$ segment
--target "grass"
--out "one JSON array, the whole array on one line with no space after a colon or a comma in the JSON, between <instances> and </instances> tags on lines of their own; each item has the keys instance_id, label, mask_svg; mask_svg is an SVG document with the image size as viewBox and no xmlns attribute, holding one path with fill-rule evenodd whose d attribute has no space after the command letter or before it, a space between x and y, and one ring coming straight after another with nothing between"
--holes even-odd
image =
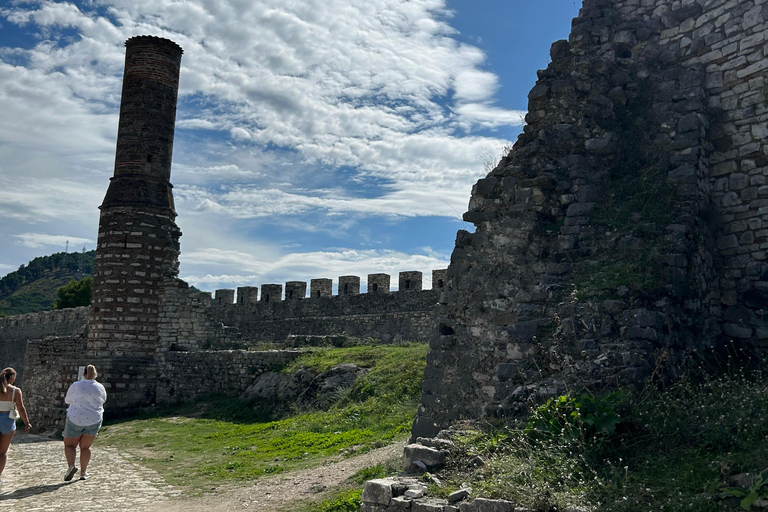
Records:
<instances>
[{"instance_id":1,"label":"grass","mask_svg":"<svg viewBox=\"0 0 768 512\"><path fill-rule=\"evenodd\" d=\"M740 498L727 498L722 495L728 477L740 473L758 474L768 467L768 425L764 420L768 411L767 374L758 368L731 368L724 373L699 369L672 385L658 389L628 390L605 396L575 393L557 405L542 406L527 419L477 425L457 440L459 454L438 476L444 483L443 487L432 486L430 494L445 496L467 481L473 488L475 496L506 499L540 512L560 510L575 504L599 511L626 512L643 510L704 511L740 510ZM467 462L477 454L486 462L474 467ZM563 403L577 403L585 397L587 404L575 409ZM756 495L765 498L768 490L763 488Z\"/></svg>"},{"instance_id":2,"label":"grass","mask_svg":"<svg viewBox=\"0 0 768 512\"><path fill-rule=\"evenodd\" d=\"M174 408L158 408L136 417L107 424L101 431L99 442L115 447L140 459L143 464L157 471L171 484L181 487L192 494L214 490L218 485L253 479L319 464L331 457L342 457L362 453L385 442L406 437L415 414L427 349L425 344L411 343L402 345L353 347L340 349L315 349L295 361L286 372L305 367L321 373L342 362L353 363L370 370L339 396L335 404L327 410L299 410L280 403L266 410L264 404L246 403L233 398L210 403L202 402Z\"/></svg>"}]
</instances>

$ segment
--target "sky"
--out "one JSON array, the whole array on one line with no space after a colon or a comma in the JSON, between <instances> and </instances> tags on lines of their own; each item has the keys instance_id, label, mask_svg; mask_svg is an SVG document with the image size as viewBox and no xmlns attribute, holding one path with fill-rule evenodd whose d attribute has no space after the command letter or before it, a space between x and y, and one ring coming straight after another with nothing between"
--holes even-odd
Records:
<instances>
[{"instance_id":1,"label":"sky","mask_svg":"<svg viewBox=\"0 0 768 512\"><path fill-rule=\"evenodd\" d=\"M364 288L368 273L391 273L394 290L399 271L422 270L428 289L432 270L447 267L458 229L474 230L462 219L474 183L489 172L522 130L528 92L536 82L536 71L547 67L551 43L567 37L582 0L7 0L0 4L0 277L39 255L95 249L99 207L113 172L125 40L138 34L169 38L184 48L171 177L181 236L180 278L205 291L324 277L359 275Z\"/></svg>"}]
</instances>

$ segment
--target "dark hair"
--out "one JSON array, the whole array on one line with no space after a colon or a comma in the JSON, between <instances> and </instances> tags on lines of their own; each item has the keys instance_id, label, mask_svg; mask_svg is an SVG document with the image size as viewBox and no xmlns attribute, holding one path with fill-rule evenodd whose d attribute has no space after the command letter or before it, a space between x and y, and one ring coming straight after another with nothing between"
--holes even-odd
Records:
<instances>
[{"instance_id":1,"label":"dark hair","mask_svg":"<svg viewBox=\"0 0 768 512\"><path fill-rule=\"evenodd\" d=\"M11 367L6 367L0 374L0 387L3 393L6 393L8 388L10 378L16 376L17 372Z\"/></svg>"}]
</instances>

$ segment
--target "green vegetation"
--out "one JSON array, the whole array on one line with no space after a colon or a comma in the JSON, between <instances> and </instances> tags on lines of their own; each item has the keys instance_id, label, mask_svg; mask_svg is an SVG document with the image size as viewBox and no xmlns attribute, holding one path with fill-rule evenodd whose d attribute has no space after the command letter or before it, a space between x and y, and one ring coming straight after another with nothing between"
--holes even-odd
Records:
<instances>
[{"instance_id":1,"label":"green vegetation","mask_svg":"<svg viewBox=\"0 0 768 512\"><path fill-rule=\"evenodd\" d=\"M108 424L100 435L100 441L119 448L141 459L142 463L162 474L168 482L194 492L209 490L223 483L246 480L319 464L331 457L343 457L365 452L382 443L406 437L416 409L427 350L426 344L411 343L397 346L363 346L338 349L316 349L295 361L290 368L305 367L324 372L342 361L370 369L366 375L357 379L351 388L339 392L336 402L327 411L300 410L287 404L275 404L268 409L261 403L245 403L232 399L147 411L141 416Z\"/></svg>"},{"instance_id":2,"label":"green vegetation","mask_svg":"<svg viewBox=\"0 0 768 512\"><path fill-rule=\"evenodd\" d=\"M72 280L66 285L57 290L57 300L52 307L55 309L60 309L71 308L90 305L93 291L93 277L86 277L80 280Z\"/></svg>"},{"instance_id":3,"label":"green vegetation","mask_svg":"<svg viewBox=\"0 0 768 512\"><path fill-rule=\"evenodd\" d=\"M62 252L47 256L35 258L26 265L22 265L19 269L0 278L0 315L14 315L49 310L57 299L57 290L71 281L80 277L92 275L95 256L95 250L81 253L68 253Z\"/></svg>"},{"instance_id":4,"label":"green vegetation","mask_svg":"<svg viewBox=\"0 0 768 512\"><path fill-rule=\"evenodd\" d=\"M766 375L762 370L732 368L724 374L698 369L671 386L600 395L581 392L553 399L533 411L529 418L477 426L457 441L461 455L438 476L445 486L430 488L431 494L446 495L467 481L473 488L475 496L507 499L539 511L561 510L570 505L593 507L598 511L625 512L643 510L694 511L749 510L756 499L768 497L768 486L758 477L747 490L728 485L728 477L740 473L759 474L768 467L768 426L764 420L768 407ZM486 463L474 467L467 462L479 455Z\"/></svg>"}]
</instances>

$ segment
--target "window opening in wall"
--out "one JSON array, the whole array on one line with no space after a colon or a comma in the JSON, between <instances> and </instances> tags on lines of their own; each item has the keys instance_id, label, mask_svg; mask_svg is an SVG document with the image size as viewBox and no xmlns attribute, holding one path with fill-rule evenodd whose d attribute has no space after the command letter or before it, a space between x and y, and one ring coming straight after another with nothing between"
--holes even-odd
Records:
<instances>
[{"instance_id":1,"label":"window opening in wall","mask_svg":"<svg viewBox=\"0 0 768 512\"><path fill-rule=\"evenodd\" d=\"M405 280L404 285L404 289L410 289L411 285L411 280Z\"/></svg>"},{"instance_id":2,"label":"window opening in wall","mask_svg":"<svg viewBox=\"0 0 768 512\"><path fill-rule=\"evenodd\" d=\"M438 282L438 288L443 288L444 286L444 281L441 279L439 279Z\"/></svg>"},{"instance_id":3,"label":"window opening in wall","mask_svg":"<svg viewBox=\"0 0 768 512\"><path fill-rule=\"evenodd\" d=\"M147 163L151 163L152 161L152 156L153 155L149 154L147 156Z\"/></svg>"},{"instance_id":4,"label":"window opening in wall","mask_svg":"<svg viewBox=\"0 0 768 512\"><path fill-rule=\"evenodd\" d=\"M373 283L372 287L372 291L378 291L378 285L377 283Z\"/></svg>"},{"instance_id":5,"label":"window opening in wall","mask_svg":"<svg viewBox=\"0 0 768 512\"><path fill-rule=\"evenodd\" d=\"M286 298L291 299L293 298L293 290L288 290L286 294Z\"/></svg>"},{"instance_id":6,"label":"window opening in wall","mask_svg":"<svg viewBox=\"0 0 768 512\"><path fill-rule=\"evenodd\" d=\"M269 294L265 294L264 297L264 302L269 302L270 296Z\"/></svg>"},{"instance_id":7,"label":"window opening in wall","mask_svg":"<svg viewBox=\"0 0 768 512\"><path fill-rule=\"evenodd\" d=\"M321 295L321 293L319 289L316 293L316 297L320 297Z\"/></svg>"},{"instance_id":8,"label":"window opening in wall","mask_svg":"<svg viewBox=\"0 0 768 512\"><path fill-rule=\"evenodd\" d=\"M349 292L349 287L348 283L345 283L343 288L344 294L348 294Z\"/></svg>"}]
</instances>

